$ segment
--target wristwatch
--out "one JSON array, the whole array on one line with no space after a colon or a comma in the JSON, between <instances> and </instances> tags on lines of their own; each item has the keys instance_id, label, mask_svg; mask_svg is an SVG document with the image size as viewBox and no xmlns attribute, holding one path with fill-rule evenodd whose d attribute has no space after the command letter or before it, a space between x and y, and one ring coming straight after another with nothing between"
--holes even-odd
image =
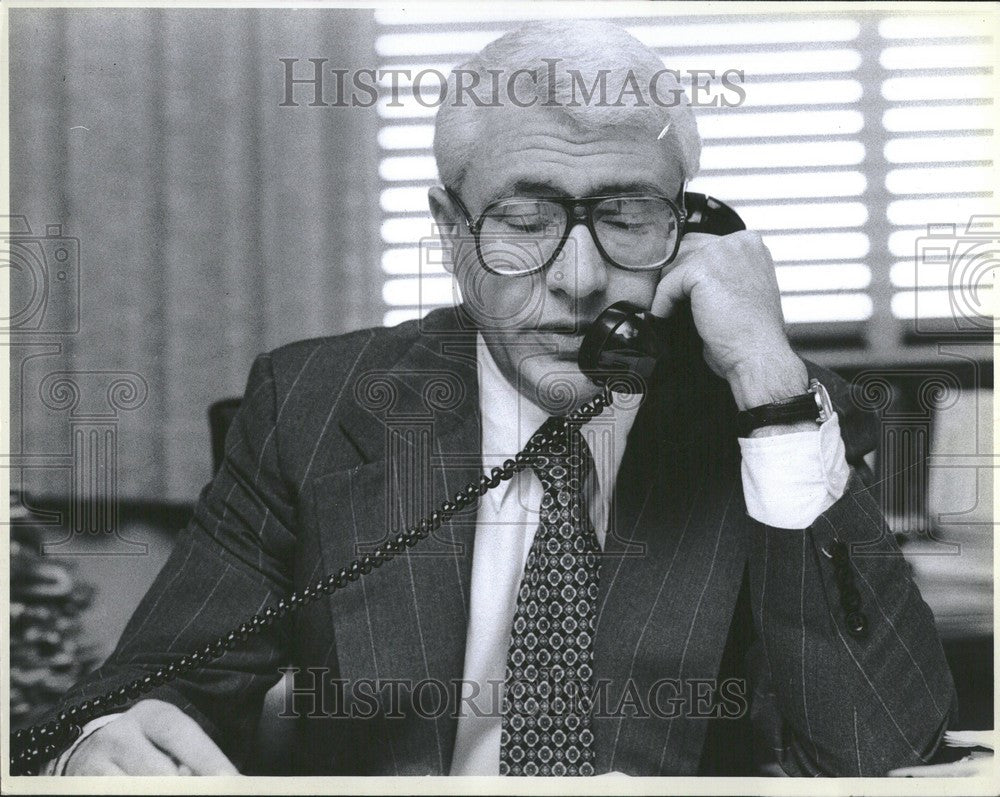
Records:
<instances>
[{"instance_id":1,"label":"wristwatch","mask_svg":"<svg viewBox=\"0 0 1000 797\"><path fill-rule=\"evenodd\" d=\"M814 421L819 425L834 416L834 410L826 388L817 378L811 378L807 393L741 411L737 415L737 425L739 436L746 437L755 429L772 425L790 424L805 421Z\"/></svg>"}]
</instances>

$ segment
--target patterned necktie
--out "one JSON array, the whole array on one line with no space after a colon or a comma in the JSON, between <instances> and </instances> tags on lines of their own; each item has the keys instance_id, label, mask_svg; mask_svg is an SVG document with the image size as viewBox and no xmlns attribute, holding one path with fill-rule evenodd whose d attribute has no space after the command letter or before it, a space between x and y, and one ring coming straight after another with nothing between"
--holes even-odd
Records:
<instances>
[{"instance_id":1,"label":"patterned necktie","mask_svg":"<svg viewBox=\"0 0 1000 797\"><path fill-rule=\"evenodd\" d=\"M542 427L554 440L535 457L533 467L543 486L540 524L527 558L518 596L506 668L501 731L500 775L594 775L593 735L591 725L592 689L592 656L600 564L598 540L590 521L582 489L594 462L579 430L553 417Z\"/></svg>"}]
</instances>

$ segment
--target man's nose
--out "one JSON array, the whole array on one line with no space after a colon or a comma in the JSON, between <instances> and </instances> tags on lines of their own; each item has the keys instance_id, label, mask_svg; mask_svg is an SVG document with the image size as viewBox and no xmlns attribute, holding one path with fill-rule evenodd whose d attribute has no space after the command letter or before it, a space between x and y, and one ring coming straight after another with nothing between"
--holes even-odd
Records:
<instances>
[{"instance_id":1,"label":"man's nose","mask_svg":"<svg viewBox=\"0 0 1000 797\"><path fill-rule=\"evenodd\" d=\"M557 260L547 271L547 287L552 291L561 291L573 298L582 298L604 291L607 287L609 266L601 255L589 230L585 224L578 224L573 227Z\"/></svg>"}]
</instances>

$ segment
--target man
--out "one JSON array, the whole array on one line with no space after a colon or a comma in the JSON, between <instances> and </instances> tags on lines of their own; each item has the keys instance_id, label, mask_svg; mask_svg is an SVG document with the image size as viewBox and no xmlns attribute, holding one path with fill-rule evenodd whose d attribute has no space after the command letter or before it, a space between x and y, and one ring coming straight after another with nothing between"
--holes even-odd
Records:
<instances>
[{"instance_id":1,"label":"man","mask_svg":"<svg viewBox=\"0 0 1000 797\"><path fill-rule=\"evenodd\" d=\"M955 710L954 688L932 622L869 492L862 456L873 445L866 426L850 409L843 382L797 357L785 334L773 264L758 234L684 234L683 188L696 171L700 145L689 107L648 102L581 103L574 92L605 69L609 86L656 83L661 99L677 88L654 54L620 29L601 23L533 23L494 42L465 67L469 74L511 76L508 100L493 104L446 102L438 116L434 151L443 185L428 196L464 305L402 326L297 343L257 358L221 469L108 662L67 696L67 706L149 674L156 688L124 694L52 767L68 774L232 773L247 765L263 697L289 662L297 668L293 708L301 714L288 771L312 774L748 774L773 759L789 774L877 775L930 757ZM612 392L611 407L581 426L559 419L601 391L575 364L581 335L606 306L624 299L672 321L665 344L680 355L665 358L637 397ZM371 550L486 471L494 488L477 500L455 501L437 531L352 584L312 602L202 666L167 679L164 667ZM788 398L810 398L831 393L838 412L822 420L789 412ZM531 441L539 442L519 468L503 465ZM561 58L554 80L547 60Z\"/></svg>"}]
</instances>

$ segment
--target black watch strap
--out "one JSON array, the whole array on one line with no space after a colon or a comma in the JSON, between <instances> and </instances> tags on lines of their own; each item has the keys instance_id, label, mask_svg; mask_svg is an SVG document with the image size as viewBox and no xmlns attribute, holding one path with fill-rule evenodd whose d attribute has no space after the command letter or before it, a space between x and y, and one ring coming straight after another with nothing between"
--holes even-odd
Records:
<instances>
[{"instance_id":1,"label":"black watch strap","mask_svg":"<svg viewBox=\"0 0 1000 797\"><path fill-rule=\"evenodd\" d=\"M805 421L814 421L819 424L824 422L833 413L826 390L818 380L812 379L810 383L809 392L738 412L737 417L737 427L739 436L746 437L755 429L772 425L790 424Z\"/></svg>"}]
</instances>

